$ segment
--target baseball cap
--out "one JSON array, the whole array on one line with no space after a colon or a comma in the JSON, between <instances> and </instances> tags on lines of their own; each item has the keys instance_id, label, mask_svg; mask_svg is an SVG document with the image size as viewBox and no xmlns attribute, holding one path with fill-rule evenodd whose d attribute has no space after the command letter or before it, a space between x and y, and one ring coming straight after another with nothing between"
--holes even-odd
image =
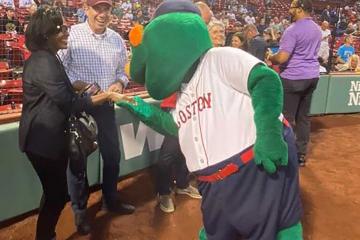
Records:
<instances>
[{"instance_id":1,"label":"baseball cap","mask_svg":"<svg viewBox=\"0 0 360 240\"><path fill-rule=\"evenodd\" d=\"M87 0L87 4L92 7L93 6L103 3L108 4L110 6L112 6L112 1L110 0Z\"/></svg>"}]
</instances>

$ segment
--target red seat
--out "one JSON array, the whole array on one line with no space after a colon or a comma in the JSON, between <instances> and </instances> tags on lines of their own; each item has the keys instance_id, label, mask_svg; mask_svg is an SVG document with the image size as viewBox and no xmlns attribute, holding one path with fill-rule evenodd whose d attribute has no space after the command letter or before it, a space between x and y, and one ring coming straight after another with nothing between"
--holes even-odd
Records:
<instances>
[{"instance_id":1,"label":"red seat","mask_svg":"<svg viewBox=\"0 0 360 240\"><path fill-rule=\"evenodd\" d=\"M13 69L0 69L0 80L11 80L13 75Z\"/></svg>"},{"instance_id":2,"label":"red seat","mask_svg":"<svg viewBox=\"0 0 360 240\"><path fill-rule=\"evenodd\" d=\"M9 65L7 61L0 61L0 70L5 70L9 69Z\"/></svg>"},{"instance_id":3,"label":"red seat","mask_svg":"<svg viewBox=\"0 0 360 240\"><path fill-rule=\"evenodd\" d=\"M24 65L24 57L22 49L21 49L18 47L13 47L9 52L9 56L8 58L12 67L20 67Z\"/></svg>"},{"instance_id":4,"label":"red seat","mask_svg":"<svg viewBox=\"0 0 360 240\"><path fill-rule=\"evenodd\" d=\"M23 93L23 89L21 88L13 88L8 90L8 94L10 103L22 103Z\"/></svg>"},{"instance_id":5,"label":"red seat","mask_svg":"<svg viewBox=\"0 0 360 240\"><path fill-rule=\"evenodd\" d=\"M5 89L5 88L7 89L18 88L18 89L22 87L23 83L21 79L17 79L13 80L1 80L0 83L0 88Z\"/></svg>"}]
</instances>

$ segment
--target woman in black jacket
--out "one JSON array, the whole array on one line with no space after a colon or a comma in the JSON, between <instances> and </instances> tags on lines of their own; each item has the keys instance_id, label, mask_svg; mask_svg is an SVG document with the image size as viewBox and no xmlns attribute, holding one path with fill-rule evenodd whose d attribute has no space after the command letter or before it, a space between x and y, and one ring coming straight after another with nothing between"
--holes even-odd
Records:
<instances>
[{"instance_id":1,"label":"woman in black jacket","mask_svg":"<svg viewBox=\"0 0 360 240\"><path fill-rule=\"evenodd\" d=\"M26 32L26 46L33 53L25 64L23 76L23 88L24 92L22 113L19 130L19 137L20 149L25 152L40 179L44 193L37 223L36 240L44 240L55 239L55 227L62 210L68 198L66 178L66 171L68 160L68 146L67 135L68 119L71 113L76 113L90 108L95 104L100 104L108 100L117 101L122 96L116 93L103 93L90 97L79 97L75 92L56 53L60 49L67 49L68 29L63 23L61 13L53 8L41 8L33 15Z\"/></svg>"}]
</instances>

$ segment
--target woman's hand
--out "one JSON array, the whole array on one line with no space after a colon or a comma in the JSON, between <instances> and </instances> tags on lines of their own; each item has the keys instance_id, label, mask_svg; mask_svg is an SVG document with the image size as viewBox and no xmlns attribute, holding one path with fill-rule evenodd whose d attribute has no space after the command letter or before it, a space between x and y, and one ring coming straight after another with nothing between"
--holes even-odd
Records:
<instances>
[{"instance_id":1,"label":"woman's hand","mask_svg":"<svg viewBox=\"0 0 360 240\"><path fill-rule=\"evenodd\" d=\"M91 96L91 99L94 105L99 105L105 102L106 101L111 101L116 103L120 102L124 102L135 103L133 99L133 98L130 97L123 94L121 94L117 92L113 92L107 91L108 92L103 92L93 96Z\"/></svg>"},{"instance_id":2,"label":"woman's hand","mask_svg":"<svg viewBox=\"0 0 360 240\"><path fill-rule=\"evenodd\" d=\"M85 88L85 87L89 84L85 82L80 80L78 80L72 83L73 87L75 90L76 91L78 92Z\"/></svg>"},{"instance_id":3,"label":"woman's hand","mask_svg":"<svg viewBox=\"0 0 360 240\"><path fill-rule=\"evenodd\" d=\"M108 95L109 100L111 100L113 102L121 102L119 101L128 102L132 102L130 103L134 102L133 98L127 96L123 94L121 94L117 92L108 92L109 96Z\"/></svg>"}]
</instances>

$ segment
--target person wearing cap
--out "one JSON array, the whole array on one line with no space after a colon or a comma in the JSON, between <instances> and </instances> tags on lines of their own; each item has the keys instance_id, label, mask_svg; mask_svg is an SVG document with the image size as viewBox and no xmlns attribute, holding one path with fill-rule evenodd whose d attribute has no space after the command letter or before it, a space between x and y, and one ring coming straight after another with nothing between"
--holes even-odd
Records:
<instances>
[{"instance_id":1,"label":"person wearing cap","mask_svg":"<svg viewBox=\"0 0 360 240\"><path fill-rule=\"evenodd\" d=\"M80 87L90 83L97 82L103 91L113 91L122 93L128 82L124 69L127 62L127 57L126 48L123 40L118 33L108 28L111 17L112 4L111 0L88 0L84 5L84 9L88 18L86 22L73 26L70 33L68 49L60 52L59 55L63 62L66 71L73 84ZM106 103L87 112L94 117L98 125L98 137L99 149L103 159L102 204L103 209L114 213L129 214L133 213L135 209L132 205L122 203L118 201L117 186L117 182L119 174L119 164L121 155L120 151L118 131L115 119L115 113L113 104ZM72 206L75 216L75 223L79 234L85 235L90 232L90 226L87 221L86 214L87 203L89 195L88 184L85 167L83 177L79 178L73 175L68 170L68 182L69 194L72 202Z\"/></svg>"}]
</instances>

